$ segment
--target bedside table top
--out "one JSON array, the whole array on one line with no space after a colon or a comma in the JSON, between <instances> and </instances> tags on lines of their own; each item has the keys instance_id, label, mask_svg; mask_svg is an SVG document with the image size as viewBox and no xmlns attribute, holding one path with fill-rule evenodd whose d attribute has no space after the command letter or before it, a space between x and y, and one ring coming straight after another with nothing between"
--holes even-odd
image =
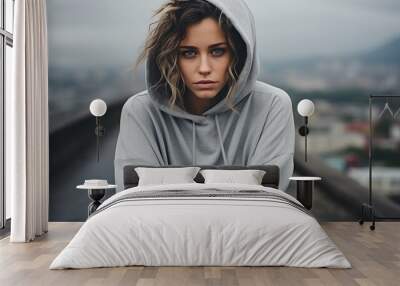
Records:
<instances>
[{"instance_id":1,"label":"bedside table top","mask_svg":"<svg viewBox=\"0 0 400 286\"><path fill-rule=\"evenodd\" d=\"M100 186L96 186L92 185L94 186L86 185L79 185L75 187L78 189L87 189L85 190L92 189L113 189L117 187L117 185L112 185L108 184L110 185Z\"/></svg>"},{"instance_id":2,"label":"bedside table top","mask_svg":"<svg viewBox=\"0 0 400 286\"><path fill-rule=\"evenodd\" d=\"M301 177L290 177L289 180L300 181L313 181L322 180L321 177L310 177L305 176Z\"/></svg>"}]
</instances>

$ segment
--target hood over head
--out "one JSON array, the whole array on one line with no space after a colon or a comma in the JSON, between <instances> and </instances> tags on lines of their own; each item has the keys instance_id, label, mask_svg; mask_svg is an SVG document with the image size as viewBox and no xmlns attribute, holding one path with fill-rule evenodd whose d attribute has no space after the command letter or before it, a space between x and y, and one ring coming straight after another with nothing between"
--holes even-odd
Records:
<instances>
[{"instance_id":1,"label":"hood over head","mask_svg":"<svg viewBox=\"0 0 400 286\"><path fill-rule=\"evenodd\" d=\"M259 60L256 51L256 35L254 18L250 10L244 0L203 0L212 4L221 10L231 22L242 38L246 45L247 54L245 63L241 71L237 82L238 88L233 98L233 106L235 106L251 92L256 82L259 71ZM160 73L153 56L146 59L146 83L151 100L162 110L173 116L189 119L195 122L200 121L204 118L203 116L192 114L179 108L178 106L174 109L169 106L169 98L167 94L153 88L160 78ZM229 108L224 100L222 100L204 112L202 115L215 115L227 111Z\"/></svg>"},{"instance_id":2,"label":"hood over head","mask_svg":"<svg viewBox=\"0 0 400 286\"><path fill-rule=\"evenodd\" d=\"M231 102L240 113L232 112L225 100L221 100L200 115L191 114L178 106L169 107L169 91L163 88L154 88L160 77L160 72L152 55L146 58L146 90L132 97L124 106L121 116L121 121L115 157L115 179L121 191L123 186L123 168L127 165L159 166L164 165L190 165L194 166L205 165L278 165L280 173L280 189L285 190L289 183L288 178L293 174L293 160L295 132L291 101L289 95L280 89L258 81L259 63L256 52L256 43L255 22L252 14L244 0L203 0L219 8L230 21L246 45L247 57L239 60L243 66L237 80L238 85ZM187 5L193 0L187 0Z\"/></svg>"}]
</instances>

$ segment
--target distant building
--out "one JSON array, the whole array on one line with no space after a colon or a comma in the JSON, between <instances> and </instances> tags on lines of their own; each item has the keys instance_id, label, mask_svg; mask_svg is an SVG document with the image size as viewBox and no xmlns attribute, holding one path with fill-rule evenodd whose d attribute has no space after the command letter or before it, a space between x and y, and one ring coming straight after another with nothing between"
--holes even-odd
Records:
<instances>
[{"instance_id":1,"label":"distant building","mask_svg":"<svg viewBox=\"0 0 400 286\"><path fill-rule=\"evenodd\" d=\"M364 135L357 133L348 131L345 124L334 117L313 116L310 121L310 132L307 139L308 141L307 147L309 152L313 154L321 154L340 151L347 148L352 147L364 149L366 142L366 138ZM304 151L304 138L299 136L297 137L297 143L300 150Z\"/></svg>"},{"instance_id":2,"label":"distant building","mask_svg":"<svg viewBox=\"0 0 400 286\"><path fill-rule=\"evenodd\" d=\"M343 159L345 158L337 157L324 157L323 160L324 164L325 163L332 168L333 168L341 172L345 173L346 169L346 161Z\"/></svg>"},{"instance_id":3,"label":"distant building","mask_svg":"<svg viewBox=\"0 0 400 286\"><path fill-rule=\"evenodd\" d=\"M356 133L358 133L369 136L369 122L355 121L357 122L352 122L347 124L346 127L346 131Z\"/></svg>"},{"instance_id":4,"label":"distant building","mask_svg":"<svg viewBox=\"0 0 400 286\"><path fill-rule=\"evenodd\" d=\"M390 137L397 142L400 142L400 126L399 124L395 124L391 127L390 132Z\"/></svg>"},{"instance_id":5,"label":"distant building","mask_svg":"<svg viewBox=\"0 0 400 286\"><path fill-rule=\"evenodd\" d=\"M377 191L381 191L390 194L400 194L400 168L390 167L385 167L377 166L372 168L372 189ZM369 188L369 167L363 167L361 168L350 168L348 172L348 176L359 182L362 185Z\"/></svg>"},{"instance_id":6,"label":"distant building","mask_svg":"<svg viewBox=\"0 0 400 286\"><path fill-rule=\"evenodd\" d=\"M334 155L322 156L323 161L329 166L341 172L346 173L349 168L357 168L361 166L361 161L358 155L354 154L348 154L344 156L340 155Z\"/></svg>"}]
</instances>

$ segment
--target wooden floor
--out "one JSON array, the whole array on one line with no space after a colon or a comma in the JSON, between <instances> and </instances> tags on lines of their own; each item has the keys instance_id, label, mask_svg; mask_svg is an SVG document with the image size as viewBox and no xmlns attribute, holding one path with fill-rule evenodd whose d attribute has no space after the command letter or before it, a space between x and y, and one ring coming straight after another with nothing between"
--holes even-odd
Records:
<instances>
[{"instance_id":1,"label":"wooden floor","mask_svg":"<svg viewBox=\"0 0 400 286\"><path fill-rule=\"evenodd\" d=\"M280 267L129 267L74 270L48 270L49 265L54 258L59 253L80 227L82 223L50 223L49 233L43 237L31 243L10 244L8 237L0 241L0 286L13 285L66 285L70 286L81 285L165 285L169 286L188 285L253 285L257 286L266 285L372 285L400 285L400 222L378 222L375 231L369 231L369 224L361 226L354 222L331 222L321 224L332 239L344 253L352 264L353 268L348 270L338 269L315 269Z\"/></svg>"}]
</instances>

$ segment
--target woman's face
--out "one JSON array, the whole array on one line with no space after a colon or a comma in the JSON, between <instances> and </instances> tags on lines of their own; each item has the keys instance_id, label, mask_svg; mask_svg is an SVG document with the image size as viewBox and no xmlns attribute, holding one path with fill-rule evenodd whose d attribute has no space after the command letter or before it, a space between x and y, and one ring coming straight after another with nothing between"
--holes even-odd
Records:
<instances>
[{"instance_id":1,"label":"woman's face","mask_svg":"<svg viewBox=\"0 0 400 286\"><path fill-rule=\"evenodd\" d=\"M200 99L210 99L216 96L224 86L228 78L228 71L231 58L231 53L224 33L219 26L217 21L212 18L206 18L200 22L192 25L187 28L185 38L181 41L179 49L178 65L183 76L186 86L194 95Z\"/></svg>"}]
</instances>

